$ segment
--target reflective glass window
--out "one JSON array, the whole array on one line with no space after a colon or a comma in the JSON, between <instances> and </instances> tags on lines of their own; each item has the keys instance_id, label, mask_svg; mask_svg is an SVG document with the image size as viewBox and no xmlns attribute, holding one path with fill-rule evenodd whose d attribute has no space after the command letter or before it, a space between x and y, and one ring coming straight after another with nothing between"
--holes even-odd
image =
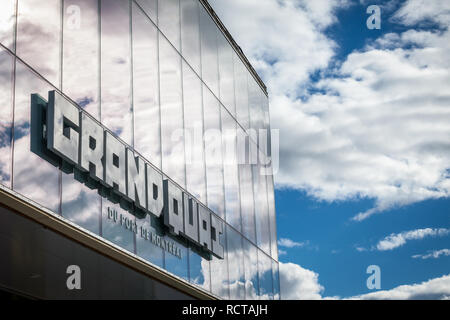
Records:
<instances>
[{"instance_id":1,"label":"reflective glass window","mask_svg":"<svg viewBox=\"0 0 450 320\"><path fill-rule=\"evenodd\" d=\"M233 50L231 46L225 37L221 34L219 34L218 39L219 68L220 99L222 103L229 111L235 118L236 115L235 98L234 77Z\"/></svg>"},{"instance_id":2,"label":"reflective glass window","mask_svg":"<svg viewBox=\"0 0 450 320\"><path fill-rule=\"evenodd\" d=\"M163 36L160 35L159 46L160 52L159 56L160 60L160 91L161 113L162 162L162 168L163 172L180 185L185 187L185 163L183 111L182 100L182 89L181 58L176 51Z\"/></svg>"},{"instance_id":3,"label":"reflective glass window","mask_svg":"<svg viewBox=\"0 0 450 320\"><path fill-rule=\"evenodd\" d=\"M13 109L12 89L13 79L13 57L4 50L0 48L0 184L11 187L11 179L12 171L11 173L12 156L11 152Z\"/></svg>"},{"instance_id":4,"label":"reflective glass window","mask_svg":"<svg viewBox=\"0 0 450 320\"><path fill-rule=\"evenodd\" d=\"M222 218L224 218L224 187L222 151L221 119L219 102L205 85L203 89L204 126L205 134L204 133L205 147L206 179L207 183L207 204L209 208Z\"/></svg>"},{"instance_id":5,"label":"reflective glass window","mask_svg":"<svg viewBox=\"0 0 450 320\"><path fill-rule=\"evenodd\" d=\"M9 49L13 51L14 47L13 41L14 37L15 18L16 0L2 1L2 7L0 13L0 43Z\"/></svg>"},{"instance_id":6,"label":"reflective glass window","mask_svg":"<svg viewBox=\"0 0 450 320\"><path fill-rule=\"evenodd\" d=\"M130 45L130 2L119 0L102 0L101 3L101 109L101 119L103 124L128 144L132 145L132 121L131 98L131 71L130 56L131 52Z\"/></svg>"},{"instance_id":7,"label":"reflective glass window","mask_svg":"<svg viewBox=\"0 0 450 320\"><path fill-rule=\"evenodd\" d=\"M204 7L200 5L200 22L201 44L202 79L216 96L219 97L219 90L218 61L218 53L217 38L219 34L219 31L216 25Z\"/></svg>"},{"instance_id":8,"label":"reflective glass window","mask_svg":"<svg viewBox=\"0 0 450 320\"><path fill-rule=\"evenodd\" d=\"M84 176L76 168L73 173L68 174L63 172L62 175L62 196L61 215L80 226L96 234L99 234L100 228L101 198L97 191L88 187L84 184L85 180Z\"/></svg>"},{"instance_id":9,"label":"reflective glass window","mask_svg":"<svg viewBox=\"0 0 450 320\"><path fill-rule=\"evenodd\" d=\"M249 107L248 86L247 84L248 72L246 68L238 56L234 53L233 57L235 85L236 117L241 126L245 129L249 129Z\"/></svg>"},{"instance_id":10,"label":"reflective glass window","mask_svg":"<svg viewBox=\"0 0 450 320\"><path fill-rule=\"evenodd\" d=\"M245 239L243 239L244 261L245 286L245 294L247 300L254 300L258 298L259 294L258 269L258 260L257 249L252 243Z\"/></svg>"},{"instance_id":11,"label":"reflective glass window","mask_svg":"<svg viewBox=\"0 0 450 320\"><path fill-rule=\"evenodd\" d=\"M163 231L158 220L152 215L147 215L143 218L136 217L137 223L138 232L136 236L136 251L137 255L152 263L153 264L163 268L164 264L164 253L163 249L154 242L155 236L162 237L163 235Z\"/></svg>"},{"instance_id":12,"label":"reflective glass window","mask_svg":"<svg viewBox=\"0 0 450 320\"><path fill-rule=\"evenodd\" d=\"M133 92L134 126L134 148L153 164L161 169L161 151L159 93L158 50L158 34L156 28L137 6L133 4Z\"/></svg>"},{"instance_id":13,"label":"reflective glass window","mask_svg":"<svg viewBox=\"0 0 450 320\"><path fill-rule=\"evenodd\" d=\"M242 236L236 231L228 226L227 227L227 245L228 259L229 281L230 299L235 300L245 300L245 284L244 261L244 252L243 247Z\"/></svg>"},{"instance_id":14,"label":"reflective glass window","mask_svg":"<svg viewBox=\"0 0 450 320\"><path fill-rule=\"evenodd\" d=\"M201 253L194 247L189 247L189 273L190 277L189 281L193 284L198 286L208 291L212 290L211 289L211 282L210 265L210 261L201 256Z\"/></svg>"},{"instance_id":15,"label":"reflective glass window","mask_svg":"<svg viewBox=\"0 0 450 320\"><path fill-rule=\"evenodd\" d=\"M55 162L51 162L52 160L45 151L45 147L41 138L43 135L43 119L45 119L45 111L41 104L32 104L32 94L39 94L46 101L48 101L48 91L55 90L34 73L21 63L17 61L16 70L15 105L14 118L14 154L13 189L26 197L55 212L59 212L60 199L59 194L59 171Z\"/></svg>"},{"instance_id":16,"label":"reflective glass window","mask_svg":"<svg viewBox=\"0 0 450 320\"><path fill-rule=\"evenodd\" d=\"M102 198L102 207L101 236L124 249L132 253L135 253L135 236L138 232L136 219L134 215L125 210L118 204L116 204L106 198Z\"/></svg>"},{"instance_id":17,"label":"reflective glass window","mask_svg":"<svg viewBox=\"0 0 450 320\"><path fill-rule=\"evenodd\" d=\"M199 19L199 4L198 0L180 0L181 10L181 32L182 54L191 67L194 69L197 74L200 74L200 42Z\"/></svg>"},{"instance_id":18,"label":"reflective glass window","mask_svg":"<svg viewBox=\"0 0 450 320\"><path fill-rule=\"evenodd\" d=\"M211 292L219 296L224 299L229 299L229 287L228 268L227 247L225 229L224 230L224 234L219 235L219 241L224 247L224 259L219 259L214 256L210 262L211 274Z\"/></svg>"},{"instance_id":19,"label":"reflective glass window","mask_svg":"<svg viewBox=\"0 0 450 320\"><path fill-rule=\"evenodd\" d=\"M227 110L221 107L222 134L223 150L224 189L225 201L226 219L228 223L241 232L240 194L238 170L237 155L237 135L236 137L237 124Z\"/></svg>"},{"instance_id":20,"label":"reflective glass window","mask_svg":"<svg viewBox=\"0 0 450 320\"><path fill-rule=\"evenodd\" d=\"M98 2L89 0L64 0L63 29L63 57L62 80L62 91L80 106L97 119L100 119L99 96L99 29Z\"/></svg>"},{"instance_id":21,"label":"reflective glass window","mask_svg":"<svg viewBox=\"0 0 450 320\"><path fill-rule=\"evenodd\" d=\"M259 298L265 300L273 300L273 290L272 259L261 251L258 249L258 267L259 289Z\"/></svg>"},{"instance_id":22,"label":"reflective glass window","mask_svg":"<svg viewBox=\"0 0 450 320\"><path fill-rule=\"evenodd\" d=\"M260 148L262 152L269 156L271 155L271 140L270 123L269 104L269 100L265 93L261 91L262 108L263 112L263 118L262 129L266 131L261 132L264 134L263 139L258 143L264 143L265 145L260 144Z\"/></svg>"},{"instance_id":23,"label":"reflective glass window","mask_svg":"<svg viewBox=\"0 0 450 320\"><path fill-rule=\"evenodd\" d=\"M179 241L175 242L170 236L166 235L164 238L167 242L167 246L175 245L175 247L181 252L181 257L175 255L169 252L170 248L165 251L165 269L169 272L176 275L181 278L188 281L189 280L188 273L188 250L186 245Z\"/></svg>"},{"instance_id":24,"label":"reflective glass window","mask_svg":"<svg viewBox=\"0 0 450 320\"><path fill-rule=\"evenodd\" d=\"M136 1L150 18L152 19L155 24L157 24L157 10L158 0L136 0Z\"/></svg>"},{"instance_id":25,"label":"reflective glass window","mask_svg":"<svg viewBox=\"0 0 450 320\"><path fill-rule=\"evenodd\" d=\"M249 106L250 124L250 128L257 132L263 128L264 118L263 110L262 105L263 102L261 98L261 90L259 86L254 79L251 74L248 74L248 100Z\"/></svg>"},{"instance_id":26,"label":"reflective glass window","mask_svg":"<svg viewBox=\"0 0 450 320\"><path fill-rule=\"evenodd\" d=\"M249 136L239 127L237 131L237 143L239 170L240 192L242 227L242 232L247 238L256 243L255 218L255 214L253 186L252 168L249 162L248 150Z\"/></svg>"},{"instance_id":27,"label":"reflective glass window","mask_svg":"<svg viewBox=\"0 0 450 320\"><path fill-rule=\"evenodd\" d=\"M181 40L180 31L180 0L158 0L158 25L160 29L167 38L178 51L180 51L180 38Z\"/></svg>"},{"instance_id":28,"label":"reflective glass window","mask_svg":"<svg viewBox=\"0 0 450 320\"><path fill-rule=\"evenodd\" d=\"M255 204L255 215L256 229L257 241L258 247L265 251L266 253L270 254L270 232L269 221L268 204L267 195L266 176L261 174L261 165L259 164L252 165L253 177L253 184ZM254 142L249 142L252 144Z\"/></svg>"},{"instance_id":29,"label":"reflective glass window","mask_svg":"<svg viewBox=\"0 0 450 320\"><path fill-rule=\"evenodd\" d=\"M201 201L206 204L206 185L203 140L203 118L202 95L202 85L199 78L187 64L183 61L183 86L184 116L185 138L186 168L186 186L187 190Z\"/></svg>"},{"instance_id":30,"label":"reflective glass window","mask_svg":"<svg viewBox=\"0 0 450 320\"><path fill-rule=\"evenodd\" d=\"M63 17L63 49L62 90L74 101L96 119L100 119L99 94L99 32L98 2L86 0L65 0L64 4ZM101 200L96 190L91 189L84 185L84 177L76 169L73 173L62 173L62 200L61 211L62 215L78 225L94 233L100 234Z\"/></svg>"},{"instance_id":31,"label":"reflective glass window","mask_svg":"<svg viewBox=\"0 0 450 320\"><path fill-rule=\"evenodd\" d=\"M59 87L61 61L60 56L61 20L61 0L50 0L46 1L36 0L19 0L18 5L17 55L43 76L55 86Z\"/></svg>"}]
</instances>

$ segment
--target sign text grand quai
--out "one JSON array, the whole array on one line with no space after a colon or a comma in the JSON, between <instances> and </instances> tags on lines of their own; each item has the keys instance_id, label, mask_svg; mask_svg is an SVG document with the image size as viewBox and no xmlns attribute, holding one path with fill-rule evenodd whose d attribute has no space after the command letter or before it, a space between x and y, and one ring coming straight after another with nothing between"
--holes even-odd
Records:
<instances>
[{"instance_id":1,"label":"sign text grand quai","mask_svg":"<svg viewBox=\"0 0 450 320\"><path fill-rule=\"evenodd\" d=\"M219 240L224 231L224 223L219 217L176 184L166 177L151 164L140 156L131 148L117 138L108 130L84 111L56 91L50 91L46 108L46 119L42 119L47 127L43 132L46 140L46 147L50 152L85 174L100 186L109 190L116 196L130 203L140 211L153 215L158 218L163 216L164 224L172 235L181 237L221 259L224 255L224 249ZM45 101L37 95L33 95L32 102L38 98Z\"/></svg>"}]
</instances>

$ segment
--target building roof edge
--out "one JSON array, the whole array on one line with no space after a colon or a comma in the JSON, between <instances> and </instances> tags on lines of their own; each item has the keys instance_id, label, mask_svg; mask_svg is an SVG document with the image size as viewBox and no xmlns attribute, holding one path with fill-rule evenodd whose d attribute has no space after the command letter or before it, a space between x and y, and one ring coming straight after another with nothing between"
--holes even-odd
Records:
<instances>
[{"instance_id":1,"label":"building roof edge","mask_svg":"<svg viewBox=\"0 0 450 320\"><path fill-rule=\"evenodd\" d=\"M234 39L223 23L209 3L208 0L199 0L214 21L222 32L226 38L230 43L236 52L260 86L266 95L268 96L267 88L265 84L262 80L259 75L251 64L241 48Z\"/></svg>"}]
</instances>

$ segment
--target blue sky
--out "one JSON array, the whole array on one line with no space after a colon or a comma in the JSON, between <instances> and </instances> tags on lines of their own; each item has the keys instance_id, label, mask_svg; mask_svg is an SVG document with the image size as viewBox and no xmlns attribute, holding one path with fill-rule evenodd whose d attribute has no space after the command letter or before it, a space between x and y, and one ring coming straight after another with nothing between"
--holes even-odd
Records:
<instances>
[{"instance_id":1,"label":"blue sky","mask_svg":"<svg viewBox=\"0 0 450 320\"><path fill-rule=\"evenodd\" d=\"M380 265L382 277L382 289L391 289L401 285L418 283L450 273L450 255L434 259L423 259L411 258L415 255L450 247L450 236L434 237L413 241L396 250L380 252L369 248L387 235L404 231L425 228L450 228L450 199L429 200L385 211L383 215L376 216L372 220L359 223L350 220L358 212L366 211L374 206L373 199L354 199L347 201L325 202L309 196L302 191L282 188L276 190L277 225L279 238L286 238L305 245L293 248L279 247L285 253L280 256L280 262L293 262L320 274L319 283L324 287L323 296L333 296L348 297L370 292L366 285L367 274L365 269L371 265ZM386 16L394 12L394 8L382 11L382 30L362 28L369 16L364 9L368 7L361 3L356 3L352 6L337 10L336 15L339 22L325 31L328 36L336 41L339 47L336 54L336 63L341 63L346 56L354 51L363 49L365 45L390 32L404 31L406 28L390 22ZM433 30L436 25L426 25L415 29ZM360 253L357 247L369 249ZM321 78L312 78L312 84ZM398 9L398 4L393 7Z\"/></svg>"},{"instance_id":2,"label":"blue sky","mask_svg":"<svg viewBox=\"0 0 450 320\"><path fill-rule=\"evenodd\" d=\"M275 176L281 283L283 298L296 299L347 298L448 298L450 294L450 87L450 3L445 1L395 0L384 1L308 0L210 0L212 5L268 86L270 98L272 128L280 129L280 169ZM381 269L381 291L369 290L366 285L366 267L377 264ZM381 30L369 30L366 26L368 5L379 5L381 9Z\"/></svg>"},{"instance_id":3,"label":"blue sky","mask_svg":"<svg viewBox=\"0 0 450 320\"><path fill-rule=\"evenodd\" d=\"M325 289L322 295L347 297L369 292L366 286L366 280L369 276L366 272L366 268L371 265L378 265L381 269L381 289L391 289L400 285L418 283L447 274L450 269L450 256L437 259L420 259L411 257L437 249L448 248L450 243L449 236L426 238L422 240L412 240L401 247L390 251L370 251L371 247L375 245L388 234L424 228L450 228L449 217L450 200L446 199L426 201L398 209L390 210L367 221L360 223L349 221L358 210L363 210L373 205L372 200L359 200L334 203L321 203L299 191L287 190L276 190L278 234L280 238L287 238L305 245L301 247L287 248L278 248L288 253L280 256L280 262L294 262L319 274L319 282ZM358 246L369 250L361 252L357 251Z\"/></svg>"}]
</instances>

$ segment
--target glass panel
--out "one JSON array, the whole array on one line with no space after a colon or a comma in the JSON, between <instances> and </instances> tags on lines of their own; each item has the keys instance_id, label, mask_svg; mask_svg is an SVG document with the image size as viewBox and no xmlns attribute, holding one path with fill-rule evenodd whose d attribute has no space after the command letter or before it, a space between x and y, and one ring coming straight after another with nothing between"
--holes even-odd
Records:
<instances>
[{"instance_id":1,"label":"glass panel","mask_svg":"<svg viewBox=\"0 0 450 320\"><path fill-rule=\"evenodd\" d=\"M185 62L183 62L183 84L184 116L185 138L186 162L186 184L187 190L205 204L207 203L206 194L205 165L204 160L203 137L203 119L202 96L202 85L199 78Z\"/></svg>"},{"instance_id":2,"label":"glass panel","mask_svg":"<svg viewBox=\"0 0 450 320\"><path fill-rule=\"evenodd\" d=\"M60 60L61 14L61 0L50 0L46 1L36 0L19 0L18 7L17 54L21 58L54 85L59 87L60 71Z\"/></svg>"},{"instance_id":3,"label":"glass panel","mask_svg":"<svg viewBox=\"0 0 450 320\"><path fill-rule=\"evenodd\" d=\"M223 244L224 248L224 259L219 259L213 256L210 263L211 271L211 292L225 299L229 299L230 295L229 294L229 289L228 266L227 249L226 238L225 234L220 234L219 238L219 242Z\"/></svg>"},{"instance_id":4,"label":"glass panel","mask_svg":"<svg viewBox=\"0 0 450 320\"><path fill-rule=\"evenodd\" d=\"M9 49L13 51L14 49L13 43L14 41L14 34L15 16L16 0L8 0L6 1L2 1L2 5L0 13L0 43Z\"/></svg>"},{"instance_id":5,"label":"glass panel","mask_svg":"<svg viewBox=\"0 0 450 320\"><path fill-rule=\"evenodd\" d=\"M267 182L268 207L269 215L270 229L271 251L272 258L278 261L277 235L276 222L276 212L275 205L274 188L273 175L266 176Z\"/></svg>"},{"instance_id":6,"label":"glass panel","mask_svg":"<svg viewBox=\"0 0 450 320\"><path fill-rule=\"evenodd\" d=\"M245 284L244 261L244 255L242 239L241 235L236 231L228 226L227 227L227 237L228 259L229 280L230 292L230 299L235 300L245 300Z\"/></svg>"},{"instance_id":7,"label":"glass panel","mask_svg":"<svg viewBox=\"0 0 450 320\"><path fill-rule=\"evenodd\" d=\"M222 34L219 34L218 40L219 52L219 65L220 87L220 99L222 103L230 112L235 118L236 115L235 97L234 78L233 53L233 49L229 43Z\"/></svg>"},{"instance_id":8,"label":"glass panel","mask_svg":"<svg viewBox=\"0 0 450 320\"><path fill-rule=\"evenodd\" d=\"M257 132L263 128L264 120L264 116L263 112L261 94L261 90L259 86L254 79L249 73L248 76L248 100L249 106L250 124L250 128Z\"/></svg>"},{"instance_id":9,"label":"glass panel","mask_svg":"<svg viewBox=\"0 0 450 320\"><path fill-rule=\"evenodd\" d=\"M210 262L201 256L199 252L194 248L190 247L189 250L189 267L190 283L197 285L206 290L209 291L211 290Z\"/></svg>"},{"instance_id":10,"label":"glass panel","mask_svg":"<svg viewBox=\"0 0 450 320\"><path fill-rule=\"evenodd\" d=\"M153 21L156 25L157 23L157 6L158 0L137 0L137 2L145 12Z\"/></svg>"},{"instance_id":11,"label":"glass panel","mask_svg":"<svg viewBox=\"0 0 450 320\"><path fill-rule=\"evenodd\" d=\"M102 197L102 220L101 224L102 230L101 236L124 249L132 253L136 252L134 249L135 235L137 231L136 217L131 214L122 208L119 204L115 204L107 199Z\"/></svg>"},{"instance_id":12,"label":"glass panel","mask_svg":"<svg viewBox=\"0 0 450 320\"><path fill-rule=\"evenodd\" d=\"M187 247L180 242L175 242L170 236L165 236L164 239L169 243L174 243L177 248L181 250L181 258L177 256L170 253L166 250L165 255L165 269L175 275L188 281L189 280L188 275L188 251Z\"/></svg>"},{"instance_id":13,"label":"glass panel","mask_svg":"<svg viewBox=\"0 0 450 320\"><path fill-rule=\"evenodd\" d=\"M162 161L162 167L165 174L182 186L185 186L185 159L183 123L182 88L181 65L181 58L175 50L164 37L160 35L159 41L160 49L160 90L161 112Z\"/></svg>"},{"instance_id":14,"label":"glass panel","mask_svg":"<svg viewBox=\"0 0 450 320\"><path fill-rule=\"evenodd\" d=\"M152 236L163 236L163 231L160 226L160 222L152 215L146 215L146 217L142 219L137 219L138 234L136 238L136 251L137 255L158 266L163 268L164 264L164 253L162 248L157 246L152 240Z\"/></svg>"},{"instance_id":15,"label":"glass panel","mask_svg":"<svg viewBox=\"0 0 450 320\"><path fill-rule=\"evenodd\" d=\"M63 28L63 49L62 90L74 101L96 119L100 119L99 94L99 33L98 2L88 0L65 0L64 5ZM101 200L97 191L83 185L84 179L76 169L74 174L62 173L62 199L61 212L64 217L84 228L96 234L100 234Z\"/></svg>"},{"instance_id":16,"label":"glass panel","mask_svg":"<svg viewBox=\"0 0 450 320\"><path fill-rule=\"evenodd\" d=\"M104 125L127 143L132 145L132 125L131 92L130 37L130 5L129 1L115 0L101 0L101 44L102 48L101 57L101 118Z\"/></svg>"},{"instance_id":17,"label":"glass panel","mask_svg":"<svg viewBox=\"0 0 450 320\"><path fill-rule=\"evenodd\" d=\"M202 74L202 78L203 80L217 97L219 97L218 55L217 38L219 34L219 30L203 6L200 6L200 21L201 43Z\"/></svg>"},{"instance_id":18,"label":"glass panel","mask_svg":"<svg viewBox=\"0 0 450 320\"><path fill-rule=\"evenodd\" d=\"M261 95L263 114L263 118L262 129L267 130L266 132L263 132L263 134L266 134L267 139L264 139L263 142L267 144L264 146L260 145L260 149L267 155L271 155L271 146L270 123L269 104L269 100L267 96L261 91Z\"/></svg>"},{"instance_id":19,"label":"glass panel","mask_svg":"<svg viewBox=\"0 0 450 320\"><path fill-rule=\"evenodd\" d=\"M237 159L237 144L236 146L237 139L236 134L237 124L225 108L221 108L222 132L224 172L224 178L226 218L228 223L241 232L241 217L240 206L238 166Z\"/></svg>"},{"instance_id":20,"label":"glass panel","mask_svg":"<svg viewBox=\"0 0 450 320\"><path fill-rule=\"evenodd\" d=\"M200 42L199 19L199 7L198 0L180 0L181 10L181 32L182 54L183 56L194 70L195 70L197 74L200 74Z\"/></svg>"},{"instance_id":21,"label":"glass panel","mask_svg":"<svg viewBox=\"0 0 450 320\"><path fill-rule=\"evenodd\" d=\"M269 130L270 130L270 124L269 105L269 99L263 91L261 91L261 101L263 113L263 116L262 129ZM269 140L270 140L270 136L268 133L267 138ZM270 146L270 142L269 141L267 145L268 147Z\"/></svg>"},{"instance_id":22,"label":"glass panel","mask_svg":"<svg viewBox=\"0 0 450 320\"><path fill-rule=\"evenodd\" d=\"M31 94L38 94L48 102L48 90L55 90L38 77L24 65L17 61L16 74L15 103L14 130L14 156L13 189L32 200L49 209L55 212L59 212L60 199L59 194L59 170L49 162L52 159L47 158L41 137L43 136L42 119L45 115L43 108L39 105L34 105L31 110Z\"/></svg>"},{"instance_id":23,"label":"glass panel","mask_svg":"<svg viewBox=\"0 0 450 320\"><path fill-rule=\"evenodd\" d=\"M258 271L258 263L257 248L247 240L243 239L244 256L245 286L246 300L253 300L257 299L259 294Z\"/></svg>"},{"instance_id":24,"label":"glass panel","mask_svg":"<svg viewBox=\"0 0 450 320\"><path fill-rule=\"evenodd\" d=\"M272 268L273 282L273 286L274 300L279 300L281 299L280 294L280 288L279 269L279 265L277 261L272 260Z\"/></svg>"},{"instance_id":25,"label":"glass panel","mask_svg":"<svg viewBox=\"0 0 450 320\"><path fill-rule=\"evenodd\" d=\"M179 0L158 0L158 25L160 29L167 38L178 51L180 51L180 5Z\"/></svg>"},{"instance_id":26,"label":"glass panel","mask_svg":"<svg viewBox=\"0 0 450 320\"><path fill-rule=\"evenodd\" d=\"M272 267L272 260L266 255L262 251L258 250L258 267L259 289L259 298L265 300L273 300L273 290Z\"/></svg>"},{"instance_id":27,"label":"glass panel","mask_svg":"<svg viewBox=\"0 0 450 320\"><path fill-rule=\"evenodd\" d=\"M11 169L12 159L11 154L12 130L13 110L12 97L13 65L14 61L12 56L8 54L5 50L0 49L0 183L8 187L11 187Z\"/></svg>"},{"instance_id":28,"label":"glass panel","mask_svg":"<svg viewBox=\"0 0 450 320\"><path fill-rule=\"evenodd\" d=\"M249 109L248 104L249 102L248 93L247 76L248 72L238 56L234 53L234 69L235 87L236 109L236 116L238 121L244 129L249 129Z\"/></svg>"},{"instance_id":29,"label":"glass panel","mask_svg":"<svg viewBox=\"0 0 450 320\"><path fill-rule=\"evenodd\" d=\"M99 29L98 6L97 1L85 0L64 0L64 7L63 49L62 90L74 101L98 120L100 119L99 96L99 39L98 35Z\"/></svg>"},{"instance_id":30,"label":"glass panel","mask_svg":"<svg viewBox=\"0 0 450 320\"><path fill-rule=\"evenodd\" d=\"M84 228L96 234L100 234L100 223L101 199L97 191L98 190L88 188L87 186L83 184L84 180L79 172L75 168L75 174L70 174L62 173L62 205L61 207L62 215L71 221Z\"/></svg>"},{"instance_id":31,"label":"glass panel","mask_svg":"<svg viewBox=\"0 0 450 320\"><path fill-rule=\"evenodd\" d=\"M248 148L246 148L249 138L239 126L237 133L238 139L238 157L239 169L240 191L241 206L242 228L242 232L247 238L256 243L255 224L254 201L253 190L252 171L251 166L248 162Z\"/></svg>"},{"instance_id":32,"label":"glass panel","mask_svg":"<svg viewBox=\"0 0 450 320\"><path fill-rule=\"evenodd\" d=\"M157 29L133 3L133 94L134 116L134 147L139 152L148 160L157 167L161 169L161 153L159 91Z\"/></svg>"},{"instance_id":33,"label":"glass panel","mask_svg":"<svg viewBox=\"0 0 450 320\"><path fill-rule=\"evenodd\" d=\"M255 203L255 217L256 227L257 243L258 247L265 251L266 253L270 254L270 230L269 226L268 205L267 199L266 176L261 174L260 170L261 166L257 164L252 166L253 176L253 183ZM254 142L249 142L252 144Z\"/></svg>"},{"instance_id":34,"label":"glass panel","mask_svg":"<svg viewBox=\"0 0 450 320\"><path fill-rule=\"evenodd\" d=\"M207 192L208 207L218 215L224 219L224 192L222 154L222 145L220 107L218 100L213 95L206 86L203 86L204 120L204 127L205 133L204 137L205 141L205 154L206 170Z\"/></svg>"}]
</instances>

